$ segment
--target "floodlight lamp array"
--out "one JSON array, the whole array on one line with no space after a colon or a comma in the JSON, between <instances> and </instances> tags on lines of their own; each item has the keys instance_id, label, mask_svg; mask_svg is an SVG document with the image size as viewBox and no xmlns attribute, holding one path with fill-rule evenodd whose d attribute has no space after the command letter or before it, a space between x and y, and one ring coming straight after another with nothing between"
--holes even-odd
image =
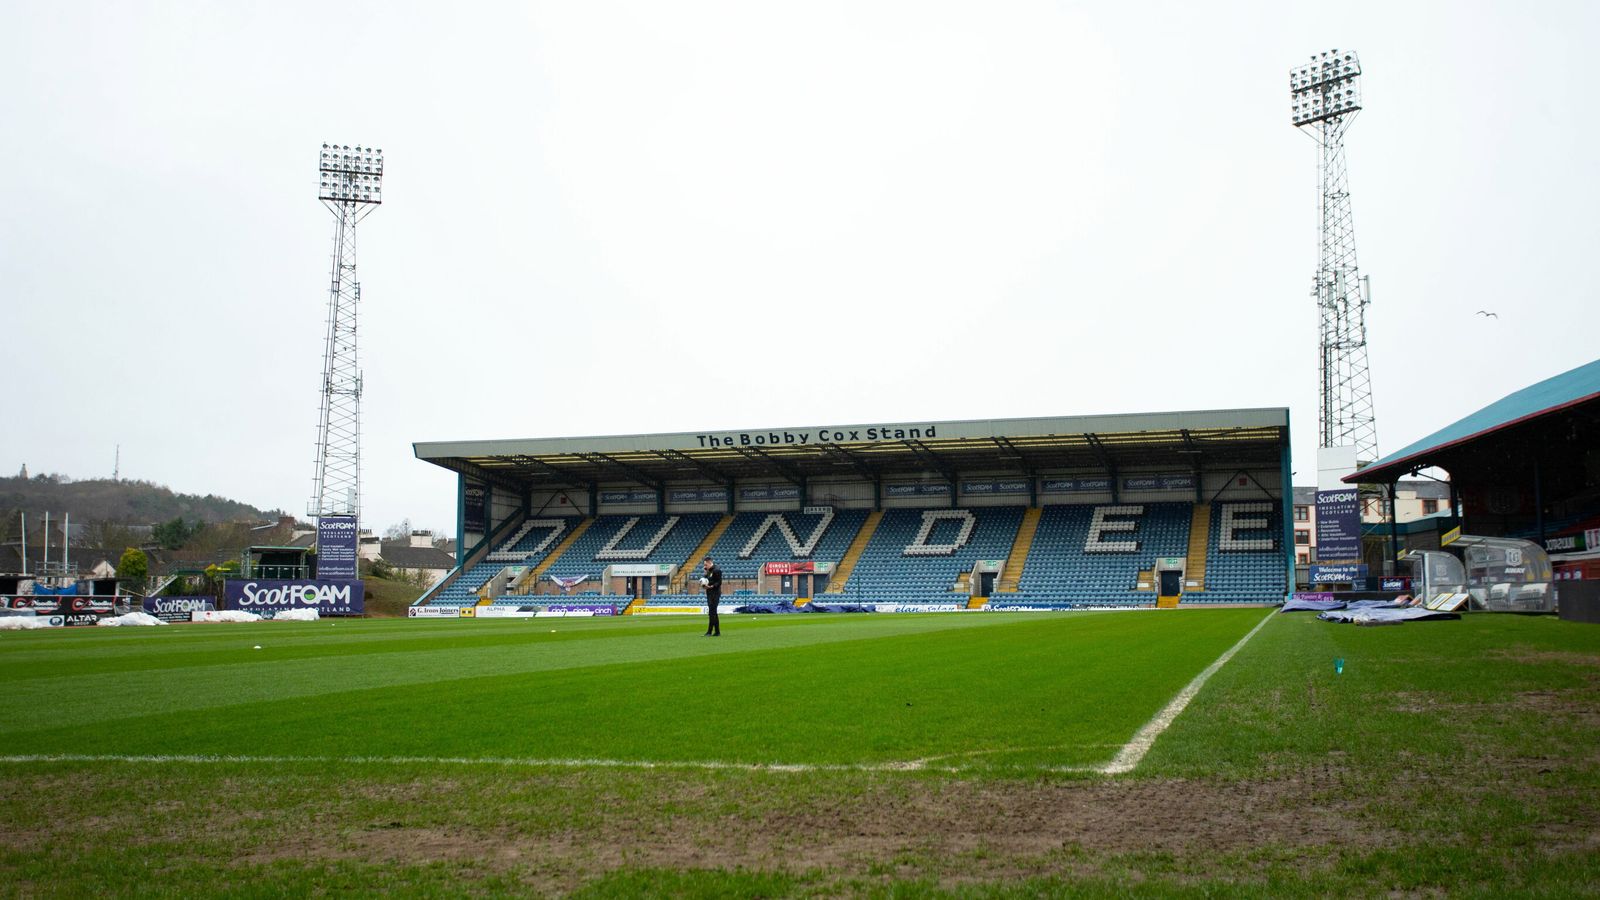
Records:
<instances>
[{"instance_id":1,"label":"floodlight lamp array","mask_svg":"<svg viewBox=\"0 0 1600 900\"><path fill-rule=\"evenodd\" d=\"M1332 50L1312 56L1309 63L1290 71L1291 98L1291 118L1294 125L1301 126L1353 113L1362 108L1358 79L1361 73L1359 60L1355 52Z\"/></svg>"},{"instance_id":2,"label":"floodlight lamp array","mask_svg":"<svg viewBox=\"0 0 1600 900\"><path fill-rule=\"evenodd\" d=\"M381 204L383 164L383 150L356 146L323 144L319 162L319 199L332 201Z\"/></svg>"}]
</instances>

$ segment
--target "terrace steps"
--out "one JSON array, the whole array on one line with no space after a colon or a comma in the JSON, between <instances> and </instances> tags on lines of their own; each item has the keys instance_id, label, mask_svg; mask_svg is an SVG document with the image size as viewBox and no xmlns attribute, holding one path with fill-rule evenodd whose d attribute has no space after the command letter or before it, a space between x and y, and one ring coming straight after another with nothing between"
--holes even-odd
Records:
<instances>
[{"instance_id":1,"label":"terrace steps","mask_svg":"<svg viewBox=\"0 0 1600 900\"><path fill-rule=\"evenodd\" d=\"M647 603L647 598L642 597L638 597L632 599L628 605L622 611L621 615L631 615L636 613L642 609Z\"/></svg>"},{"instance_id":2,"label":"terrace steps","mask_svg":"<svg viewBox=\"0 0 1600 900\"><path fill-rule=\"evenodd\" d=\"M672 576L668 593L685 593L689 577L695 569L697 564L707 556L725 531L734 521L734 515L724 515Z\"/></svg>"},{"instance_id":3,"label":"terrace steps","mask_svg":"<svg viewBox=\"0 0 1600 900\"><path fill-rule=\"evenodd\" d=\"M827 594L842 594L849 579L856 565L866 548L884 515L883 510L873 510L866 519L830 578Z\"/></svg>"},{"instance_id":4,"label":"terrace steps","mask_svg":"<svg viewBox=\"0 0 1600 900\"><path fill-rule=\"evenodd\" d=\"M559 544L549 552L541 562L534 567L529 577L535 581L547 571L584 533L597 519L587 516L563 538Z\"/></svg>"},{"instance_id":5,"label":"terrace steps","mask_svg":"<svg viewBox=\"0 0 1600 900\"><path fill-rule=\"evenodd\" d=\"M996 593L1013 593L1017 592L1025 563L1039 525L1042 509L1038 507L1029 507L1025 512L1010 552L1002 570L1002 576L996 588Z\"/></svg>"},{"instance_id":6,"label":"terrace steps","mask_svg":"<svg viewBox=\"0 0 1600 900\"><path fill-rule=\"evenodd\" d=\"M985 597L974 596L970 597L966 608L970 610L975 609L980 609L988 602L989 598Z\"/></svg>"},{"instance_id":7,"label":"terrace steps","mask_svg":"<svg viewBox=\"0 0 1600 900\"><path fill-rule=\"evenodd\" d=\"M1183 593L1202 593L1205 588L1207 555L1209 548L1211 509L1208 504L1196 504L1193 509L1185 567Z\"/></svg>"}]
</instances>

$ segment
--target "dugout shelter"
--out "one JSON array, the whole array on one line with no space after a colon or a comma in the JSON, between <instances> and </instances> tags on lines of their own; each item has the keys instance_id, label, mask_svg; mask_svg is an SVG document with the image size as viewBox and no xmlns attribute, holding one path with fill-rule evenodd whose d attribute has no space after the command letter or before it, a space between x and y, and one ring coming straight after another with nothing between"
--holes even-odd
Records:
<instances>
[{"instance_id":1,"label":"dugout shelter","mask_svg":"<svg viewBox=\"0 0 1600 900\"><path fill-rule=\"evenodd\" d=\"M1520 389L1343 479L1347 482L1386 485L1392 497L1395 482L1432 468L1448 472L1454 530L1441 540L1448 548L1453 533L1499 539L1527 541L1549 555L1555 582L1600 582L1600 363L1600 359ZM1391 559L1400 556L1398 538L1391 535Z\"/></svg>"}]
</instances>

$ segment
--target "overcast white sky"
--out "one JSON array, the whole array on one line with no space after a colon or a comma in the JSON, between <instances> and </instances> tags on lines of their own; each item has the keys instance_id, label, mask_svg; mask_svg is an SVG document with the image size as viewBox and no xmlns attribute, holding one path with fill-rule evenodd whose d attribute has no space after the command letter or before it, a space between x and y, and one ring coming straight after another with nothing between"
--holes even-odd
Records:
<instances>
[{"instance_id":1,"label":"overcast white sky","mask_svg":"<svg viewBox=\"0 0 1600 900\"><path fill-rule=\"evenodd\" d=\"M411 442L1258 406L1291 406L1297 483L1314 483L1317 320L1309 289L1317 262L1316 146L1288 124L1287 71L1321 49L1354 48L1362 57L1366 106L1348 140L1359 258L1375 289L1368 330L1381 449L1391 452L1507 392L1593 359L1599 195L1590 57L1600 40L1600 3L1097 3L94 3L9 0L0 6L0 293L8 371L0 470L108 477L120 442L122 475L303 514L311 486L332 218L315 198L316 153L323 141L383 147L387 158L385 204L361 226L364 524L380 529L401 519L454 532L454 476L412 458Z\"/></svg>"}]
</instances>

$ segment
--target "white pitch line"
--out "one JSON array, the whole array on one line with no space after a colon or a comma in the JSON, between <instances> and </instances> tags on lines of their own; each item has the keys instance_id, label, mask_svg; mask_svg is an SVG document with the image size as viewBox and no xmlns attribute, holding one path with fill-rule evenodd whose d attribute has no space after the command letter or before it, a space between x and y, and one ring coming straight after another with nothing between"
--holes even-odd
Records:
<instances>
[{"instance_id":1,"label":"white pitch line","mask_svg":"<svg viewBox=\"0 0 1600 900\"><path fill-rule=\"evenodd\" d=\"M931 765L931 761L977 754L954 754L914 760L873 763L744 763L710 760L636 760L593 758L557 758L385 756L310 756L167 754L153 755L113 754L0 754L0 764L59 763L187 764L232 763L254 765L302 764L337 765L441 765L557 768L679 769L787 772L931 772L958 773L970 771L960 767ZM1184 709L1211 676L1227 662L1270 620L1276 609L1199 674L1125 744L1111 762L1098 766L1036 766L1035 771L1123 774L1135 768L1159 736Z\"/></svg>"},{"instance_id":2,"label":"white pitch line","mask_svg":"<svg viewBox=\"0 0 1600 900\"><path fill-rule=\"evenodd\" d=\"M1166 730L1200 690L1211 676L1232 658L1278 611L1272 610L1249 632L1186 685L1171 701L1137 732L1109 763L1094 769L1102 774L1117 775L1132 771L1142 760L1160 734Z\"/></svg>"},{"instance_id":3,"label":"white pitch line","mask_svg":"<svg viewBox=\"0 0 1600 900\"><path fill-rule=\"evenodd\" d=\"M183 764L233 763L255 765L292 764L347 765L444 765L549 768L689 769L788 772L858 771L863 772L914 771L958 772L958 768L931 766L920 760L854 764L764 763L744 763L709 760L635 760L592 758L515 758L503 757L355 756L186 755L182 754L143 755L105 754L22 754L0 756L0 764L58 763Z\"/></svg>"}]
</instances>

